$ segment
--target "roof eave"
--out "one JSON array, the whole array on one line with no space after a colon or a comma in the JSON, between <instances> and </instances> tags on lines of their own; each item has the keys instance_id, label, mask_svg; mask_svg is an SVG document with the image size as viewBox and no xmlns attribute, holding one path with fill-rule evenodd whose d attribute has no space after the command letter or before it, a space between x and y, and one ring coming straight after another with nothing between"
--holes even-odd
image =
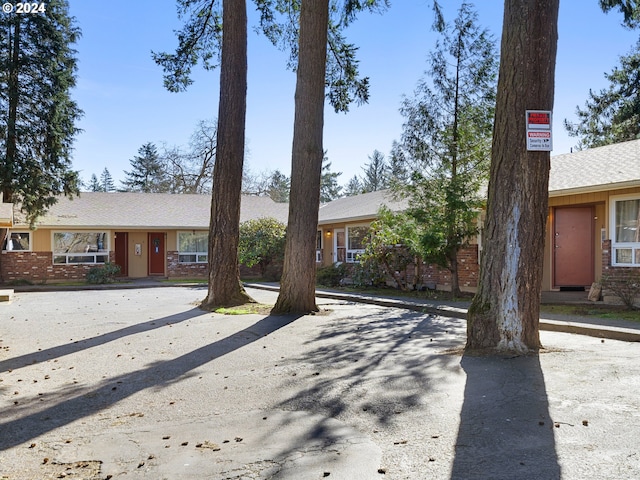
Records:
<instances>
[{"instance_id":1,"label":"roof eave","mask_svg":"<svg viewBox=\"0 0 640 480\"><path fill-rule=\"evenodd\" d=\"M640 179L621 182L585 186L549 191L549 197L559 197L564 196L599 192L603 191L618 190L629 188L640 187Z\"/></svg>"}]
</instances>

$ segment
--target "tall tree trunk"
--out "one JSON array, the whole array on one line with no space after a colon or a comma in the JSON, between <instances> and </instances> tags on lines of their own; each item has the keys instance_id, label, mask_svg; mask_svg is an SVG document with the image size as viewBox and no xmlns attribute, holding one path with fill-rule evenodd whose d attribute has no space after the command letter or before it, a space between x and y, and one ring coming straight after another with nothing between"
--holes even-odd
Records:
<instances>
[{"instance_id":1,"label":"tall tree trunk","mask_svg":"<svg viewBox=\"0 0 640 480\"><path fill-rule=\"evenodd\" d=\"M2 201L6 203L12 203L13 189L11 183L7 180L13 177L12 173L15 167L17 152L17 115L19 100L19 74L20 52L20 16L15 14L15 21L12 31L13 35L9 35L9 44L10 57L8 81L8 108L7 131L5 156L2 168L7 170L0 175L0 179L6 179L1 187L0 192L2 192Z\"/></svg>"},{"instance_id":2,"label":"tall tree trunk","mask_svg":"<svg viewBox=\"0 0 640 480\"><path fill-rule=\"evenodd\" d=\"M245 0L223 0L223 31L217 140L217 152L213 175L213 186L209 235L208 265L209 269L208 294L202 304L202 308L211 309L217 306L230 306L242 304L252 300L246 293L240 281L238 259L238 254L241 190L245 137L246 96L247 84L247 17Z\"/></svg>"},{"instance_id":3,"label":"tall tree trunk","mask_svg":"<svg viewBox=\"0 0 640 480\"><path fill-rule=\"evenodd\" d=\"M306 313L318 310L315 300L315 252L323 152L323 123L329 0L302 0L300 18L299 56L295 97L295 109L290 200L289 214L285 248L285 256L280 291L273 313Z\"/></svg>"},{"instance_id":4,"label":"tall tree trunk","mask_svg":"<svg viewBox=\"0 0 640 480\"><path fill-rule=\"evenodd\" d=\"M449 268L451 276L451 294L453 298L460 297L461 293L459 282L458 258L458 252L459 250L456 246L450 249L448 261L449 263Z\"/></svg>"},{"instance_id":5,"label":"tall tree trunk","mask_svg":"<svg viewBox=\"0 0 640 480\"><path fill-rule=\"evenodd\" d=\"M545 230L548 210L548 183L550 163L550 152L530 152L526 150L525 123L525 110L530 109L551 110L553 105L559 0L506 0L505 5L497 99L483 256L478 291L469 310L466 349L495 349L501 351L525 352L539 348L539 309L542 279Z\"/></svg>"}]
</instances>

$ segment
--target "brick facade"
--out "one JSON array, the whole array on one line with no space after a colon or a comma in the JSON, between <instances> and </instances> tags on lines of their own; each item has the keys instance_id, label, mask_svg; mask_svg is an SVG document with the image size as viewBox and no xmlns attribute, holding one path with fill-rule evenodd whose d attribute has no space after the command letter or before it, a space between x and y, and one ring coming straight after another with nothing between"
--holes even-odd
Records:
<instances>
[{"instance_id":1,"label":"brick facade","mask_svg":"<svg viewBox=\"0 0 640 480\"><path fill-rule=\"evenodd\" d=\"M179 263L179 251L169 251L167 254L167 276L170 278L187 278L191 279L200 278L205 278L207 275L208 267L208 263Z\"/></svg>"},{"instance_id":2,"label":"brick facade","mask_svg":"<svg viewBox=\"0 0 640 480\"><path fill-rule=\"evenodd\" d=\"M52 252L12 251L10 252L2 252L0 258L0 280L3 282L28 281L34 283L45 283L49 281L72 281L85 280L87 272L96 265L90 264L75 264L53 265ZM113 261L113 251L110 254L110 260Z\"/></svg>"}]
</instances>

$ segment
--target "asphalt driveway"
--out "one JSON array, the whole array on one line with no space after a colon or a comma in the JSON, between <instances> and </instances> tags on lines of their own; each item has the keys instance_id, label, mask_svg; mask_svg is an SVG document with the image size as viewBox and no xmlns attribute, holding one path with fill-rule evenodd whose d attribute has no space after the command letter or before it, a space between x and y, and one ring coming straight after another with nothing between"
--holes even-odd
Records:
<instances>
[{"instance_id":1,"label":"asphalt driveway","mask_svg":"<svg viewBox=\"0 0 640 480\"><path fill-rule=\"evenodd\" d=\"M0 480L64 478L83 479L359 479L640 479L640 387L639 344L553 332L541 332L545 350L537 356L493 358L463 356L465 321L407 310L328 299L318 300L328 312L308 316L220 315L200 311L196 305L205 293L203 288L168 287L143 289L16 293L13 303L0 305ZM249 290L258 301L274 303L275 292Z\"/></svg>"}]
</instances>

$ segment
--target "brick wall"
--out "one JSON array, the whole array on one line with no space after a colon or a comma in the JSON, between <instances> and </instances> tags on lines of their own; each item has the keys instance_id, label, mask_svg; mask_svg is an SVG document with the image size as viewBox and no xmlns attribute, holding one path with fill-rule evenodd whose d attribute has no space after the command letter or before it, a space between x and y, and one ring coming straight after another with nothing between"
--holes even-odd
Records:
<instances>
[{"instance_id":1,"label":"brick wall","mask_svg":"<svg viewBox=\"0 0 640 480\"><path fill-rule=\"evenodd\" d=\"M602 268L603 276L607 276L610 278L624 280L632 273L637 275L640 270L638 267L628 267L612 266L611 264L612 258L611 253L611 240L605 240L602 245Z\"/></svg>"},{"instance_id":2,"label":"brick wall","mask_svg":"<svg viewBox=\"0 0 640 480\"><path fill-rule=\"evenodd\" d=\"M96 265L85 264L63 265L53 265L52 252L22 252L13 251L9 252L2 252L0 258L0 280L7 282L25 280L34 283L44 283L50 281L70 281L85 280L87 272ZM110 255L110 260L113 261L113 251Z\"/></svg>"},{"instance_id":3,"label":"brick wall","mask_svg":"<svg viewBox=\"0 0 640 480\"><path fill-rule=\"evenodd\" d=\"M207 276L208 268L208 263L179 263L179 255L178 251L167 251L167 276L170 278L204 278Z\"/></svg>"}]
</instances>

